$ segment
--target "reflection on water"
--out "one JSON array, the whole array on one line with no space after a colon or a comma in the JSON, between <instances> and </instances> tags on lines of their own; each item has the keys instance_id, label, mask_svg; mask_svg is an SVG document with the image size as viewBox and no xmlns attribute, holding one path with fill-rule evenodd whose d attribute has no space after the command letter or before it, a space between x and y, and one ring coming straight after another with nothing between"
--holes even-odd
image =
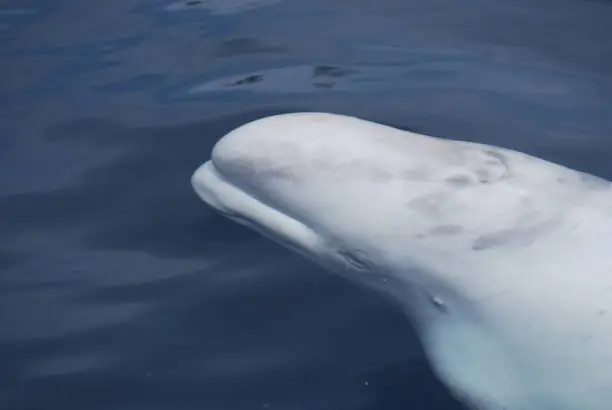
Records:
<instances>
[{"instance_id":1,"label":"reflection on water","mask_svg":"<svg viewBox=\"0 0 612 410\"><path fill-rule=\"evenodd\" d=\"M212 15L225 15L234 14L259 8L269 6L284 0L186 0L172 3L164 7L165 10L172 11L181 11L186 12L199 9L205 10Z\"/></svg>"},{"instance_id":2,"label":"reflection on water","mask_svg":"<svg viewBox=\"0 0 612 410\"><path fill-rule=\"evenodd\" d=\"M206 208L192 192L188 178L223 134L243 123L270 114L300 110L330 111L358 116L433 135L484 142L518 149L612 179L611 50L606 40L612 33L612 5L606 2L557 0L503 1L458 0L362 1L188 1L128 0L120 2L54 0L35 5L20 1L0 5L0 222L0 408L13 409L309 409L460 409L430 374L418 344L402 316L379 296L340 280Z\"/></svg>"},{"instance_id":3,"label":"reflection on water","mask_svg":"<svg viewBox=\"0 0 612 410\"><path fill-rule=\"evenodd\" d=\"M359 66L345 67L325 65L303 66L289 66L262 70L252 73L235 75L230 77L218 78L191 88L189 94L230 91L245 91L284 94L305 93L329 90L355 93L364 92L380 93L397 91L401 89L408 91L441 89L449 91L454 89L502 93L506 96L514 94L526 94L535 100L541 93L543 98L560 95L587 93L592 86L590 82L581 84L573 79L569 83L565 76L557 72L528 70L523 67L509 67L498 64L493 65L486 61L479 61L473 56L465 61L452 60L427 62L425 56L424 60L417 63L404 62L403 64L378 66Z\"/></svg>"}]
</instances>

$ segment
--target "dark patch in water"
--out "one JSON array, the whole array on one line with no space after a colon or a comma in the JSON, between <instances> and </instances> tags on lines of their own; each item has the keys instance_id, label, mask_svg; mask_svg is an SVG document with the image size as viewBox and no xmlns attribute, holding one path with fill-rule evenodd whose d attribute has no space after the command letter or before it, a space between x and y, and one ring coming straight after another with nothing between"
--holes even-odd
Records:
<instances>
[{"instance_id":1,"label":"dark patch in water","mask_svg":"<svg viewBox=\"0 0 612 410\"><path fill-rule=\"evenodd\" d=\"M231 38L233 39L226 40L215 46L214 52L215 56L222 58L242 55L253 54L284 53L288 51L285 47L265 45L255 39L249 38Z\"/></svg>"},{"instance_id":2,"label":"dark patch in water","mask_svg":"<svg viewBox=\"0 0 612 410\"><path fill-rule=\"evenodd\" d=\"M315 78L320 77L324 77L339 78L358 73L359 71L355 69L345 68L340 67L323 65L313 67L313 77Z\"/></svg>"},{"instance_id":3,"label":"dark patch in water","mask_svg":"<svg viewBox=\"0 0 612 410\"><path fill-rule=\"evenodd\" d=\"M231 84L230 86L234 86L249 85L261 82L264 78L264 76L260 74L253 74L255 75L250 75Z\"/></svg>"},{"instance_id":4,"label":"dark patch in water","mask_svg":"<svg viewBox=\"0 0 612 410\"><path fill-rule=\"evenodd\" d=\"M157 74L144 74L106 84L93 87L95 89L106 92L115 93L131 93L140 91L155 87L163 84L165 76Z\"/></svg>"}]
</instances>

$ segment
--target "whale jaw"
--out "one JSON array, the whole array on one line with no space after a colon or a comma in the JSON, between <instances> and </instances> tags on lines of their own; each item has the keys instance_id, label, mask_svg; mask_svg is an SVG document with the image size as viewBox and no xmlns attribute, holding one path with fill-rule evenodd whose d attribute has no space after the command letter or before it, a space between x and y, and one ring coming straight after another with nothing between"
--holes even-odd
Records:
<instances>
[{"instance_id":1,"label":"whale jaw","mask_svg":"<svg viewBox=\"0 0 612 410\"><path fill-rule=\"evenodd\" d=\"M532 402L527 395L529 388L527 379L521 376L520 369L516 368L513 358L504 344L493 331L469 317L462 317L455 312L448 312L445 316L439 318L422 332L420 336L429 362L438 379L448 388L453 396L475 410L537 410L526 404Z\"/></svg>"}]
</instances>

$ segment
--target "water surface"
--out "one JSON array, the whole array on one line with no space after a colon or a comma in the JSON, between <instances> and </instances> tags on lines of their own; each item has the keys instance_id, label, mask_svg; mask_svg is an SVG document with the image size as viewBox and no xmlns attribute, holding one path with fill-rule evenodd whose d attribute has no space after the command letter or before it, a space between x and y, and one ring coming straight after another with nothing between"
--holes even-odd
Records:
<instances>
[{"instance_id":1,"label":"water surface","mask_svg":"<svg viewBox=\"0 0 612 410\"><path fill-rule=\"evenodd\" d=\"M431 375L413 333L397 310L377 295L336 278L278 246L212 212L192 193L188 178L223 134L242 123L270 114L302 110L344 113L443 137L483 142L518 149L612 180L612 2L571 0L310 0L90 1L62 0L39 2L15 0L0 3L0 408L15 410L188 410L297 409L312 410L461 409Z\"/></svg>"}]
</instances>

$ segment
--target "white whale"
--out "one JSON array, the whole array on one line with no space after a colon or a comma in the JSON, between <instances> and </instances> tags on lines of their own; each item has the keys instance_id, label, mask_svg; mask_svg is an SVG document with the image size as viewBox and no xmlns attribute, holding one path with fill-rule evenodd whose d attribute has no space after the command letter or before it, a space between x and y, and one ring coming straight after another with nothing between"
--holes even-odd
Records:
<instances>
[{"instance_id":1,"label":"white whale","mask_svg":"<svg viewBox=\"0 0 612 410\"><path fill-rule=\"evenodd\" d=\"M478 410L612 410L612 183L519 152L481 144L446 140L412 133L355 118L321 113L297 113L269 117L243 125L222 138L213 149L212 159L201 166L192 177L192 186L202 199L227 217L247 226L351 280L358 281L393 298L414 324L435 374L459 400Z\"/></svg>"}]
</instances>

